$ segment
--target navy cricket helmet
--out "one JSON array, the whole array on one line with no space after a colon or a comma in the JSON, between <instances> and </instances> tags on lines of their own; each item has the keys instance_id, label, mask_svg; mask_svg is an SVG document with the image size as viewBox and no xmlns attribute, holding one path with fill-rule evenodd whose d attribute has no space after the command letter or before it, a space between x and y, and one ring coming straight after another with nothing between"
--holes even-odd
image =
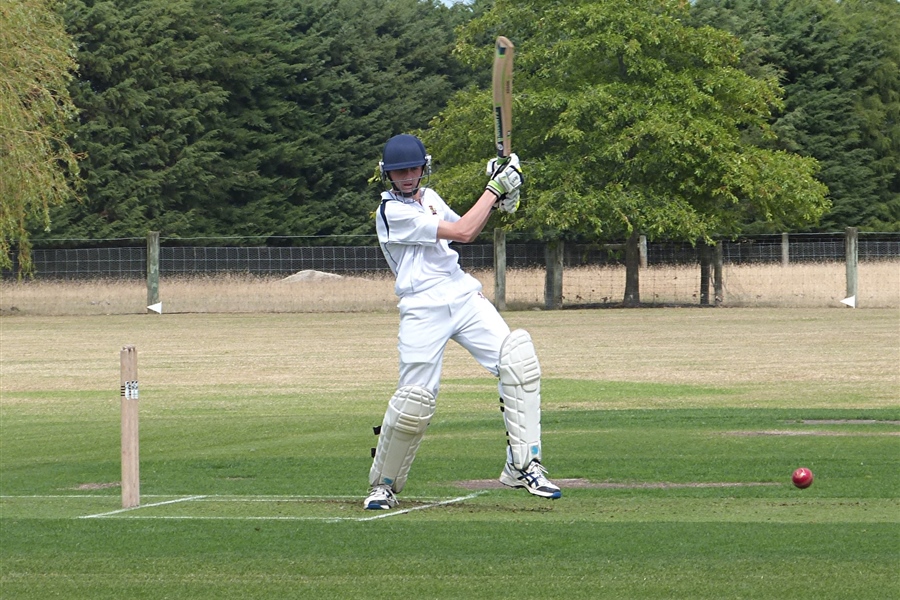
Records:
<instances>
[{"instance_id":1,"label":"navy cricket helmet","mask_svg":"<svg viewBox=\"0 0 900 600\"><path fill-rule=\"evenodd\" d=\"M425 146L416 136L408 134L400 134L389 139L384 148L382 160L379 165L382 181L396 189L389 177L387 172L418 167L423 167L423 177L429 177L431 170L431 156L426 153ZM418 185L422 182L420 178L413 193L418 192Z\"/></svg>"},{"instance_id":2,"label":"navy cricket helmet","mask_svg":"<svg viewBox=\"0 0 900 600\"><path fill-rule=\"evenodd\" d=\"M424 144L415 136L408 134L400 134L389 139L384 148L381 166L383 171L390 171L411 168L419 166L425 166L430 162L430 158L426 153Z\"/></svg>"}]
</instances>

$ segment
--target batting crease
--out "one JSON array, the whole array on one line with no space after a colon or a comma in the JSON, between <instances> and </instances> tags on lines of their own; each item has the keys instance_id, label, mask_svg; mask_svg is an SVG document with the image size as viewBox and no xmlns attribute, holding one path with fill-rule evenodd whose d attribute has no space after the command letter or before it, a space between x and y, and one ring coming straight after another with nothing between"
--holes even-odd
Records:
<instances>
[{"instance_id":1,"label":"batting crease","mask_svg":"<svg viewBox=\"0 0 900 600\"><path fill-rule=\"evenodd\" d=\"M81 516L77 518L81 519L100 518L128 512L130 512L144 508L148 508L202 499L207 496L199 495L201 496L192 496L166 501L154 503L127 508L120 509L113 511L91 515Z\"/></svg>"},{"instance_id":2,"label":"batting crease","mask_svg":"<svg viewBox=\"0 0 900 600\"><path fill-rule=\"evenodd\" d=\"M122 518L146 520L261 520L283 521L292 520L296 521L311 520L330 522L352 521L357 522L364 522L377 520L410 513L415 511L428 509L463 502L475 498L488 492L488 490L483 490L467 495L422 505L362 518L350 517L294 517L274 516L270 517L258 516L238 516L234 517L214 516L152 515L154 516L132 515ZM202 495L197 495L122 509L90 515L79 516L78 519L91 519L112 517L126 513L132 513L136 510L192 501L215 501L216 496ZM263 500L249 499L248 501L258 502Z\"/></svg>"},{"instance_id":3,"label":"batting crease","mask_svg":"<svg viewBox=\"0 0 900 600\"><path fill-rule=\"evenodd\" d=\"M352 519L360 522L376 520L409 513L417 510L421 510L460 502L472 499L487 492L486 489L469 495L455 498L448 500L427 505L419 506L386 513L366 518Z\"/></svg>"}]
</instances>

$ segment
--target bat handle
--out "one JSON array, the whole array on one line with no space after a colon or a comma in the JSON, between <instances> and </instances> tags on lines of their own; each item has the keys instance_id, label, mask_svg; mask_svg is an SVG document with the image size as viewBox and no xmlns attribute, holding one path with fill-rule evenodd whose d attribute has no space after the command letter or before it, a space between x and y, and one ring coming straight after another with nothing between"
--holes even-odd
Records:
<instances>
[{"instance_id":1,"label":"bat handle","mask_svg":"<svg viewBox=\"0 0 900 600\"><path fill-rule=\"evenodd\" d=\"M508 164L510 160L510 156L504 156L498 152L497 158L493 160L493 165L492 172L488 175L494 175L501 170Z\"/></svg>"}]
</instances>

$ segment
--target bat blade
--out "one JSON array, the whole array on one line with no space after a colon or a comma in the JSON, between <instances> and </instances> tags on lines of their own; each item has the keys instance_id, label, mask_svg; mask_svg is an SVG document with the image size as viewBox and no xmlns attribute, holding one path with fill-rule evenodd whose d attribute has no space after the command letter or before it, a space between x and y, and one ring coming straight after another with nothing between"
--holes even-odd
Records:
<instances>
[{"instance_id":1,"label":"bat blade","mask_svg":"<svg viewBox=\"0 0 900 600\"><path fill-rule=\"evenodd\" d=\"M507 158L511 152L512 116L512 85L514 46L507 37L499 36L496 41L496 47L493 68L493 103L495 138L495 144L498 158Z\"/></svg>"}]
</instances>

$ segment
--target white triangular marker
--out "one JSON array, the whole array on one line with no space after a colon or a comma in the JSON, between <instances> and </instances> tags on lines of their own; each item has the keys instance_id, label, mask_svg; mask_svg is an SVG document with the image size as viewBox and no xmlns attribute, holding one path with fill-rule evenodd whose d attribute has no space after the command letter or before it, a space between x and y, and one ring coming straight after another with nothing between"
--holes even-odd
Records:
<instances>
[{"instance_id":1,"label":"white triangular marker","mask_svg":"<svg viewBox=\"0 0 900 600\"><path fill-rule=\"evenodd\" d=\"M846 305L852 308L856 307L856 295L849 297L842 300L841 299L841 303Z\"/></svg>"},{"instance_id":2,"label":"white triangular marker","mask_svg":"<svg viewBox=\"0 0 900 600\"><path fill-rule=\"evenodd\" d=\"M162 302L158 302L158 303L151 305L147 306L147 309L156 313L161 314L162 312Z\"/></svg>"}]
</instances>

